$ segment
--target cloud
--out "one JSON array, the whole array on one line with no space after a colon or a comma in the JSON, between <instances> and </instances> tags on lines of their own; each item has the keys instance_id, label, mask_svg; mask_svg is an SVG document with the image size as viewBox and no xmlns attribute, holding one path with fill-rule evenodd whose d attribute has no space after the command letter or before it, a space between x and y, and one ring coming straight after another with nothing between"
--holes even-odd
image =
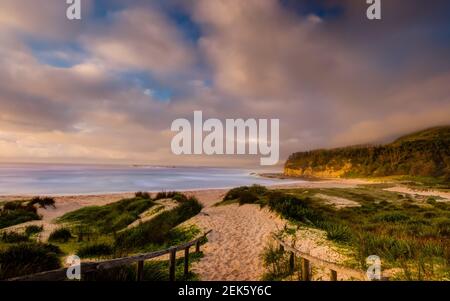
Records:
<instances>
[{"instance_id":1,"label":"cloud","mask_svg":"<svg viewBox=\"0 0 450 301\"><path fill-rule=\"evenodd\" d=\"M144 70L156 74L164 75L176 72L181 72L185 69L191 67L195 60L195 55L192 49L184 42L181 34L177 28L172 24L161 14L154 10L138 8L131 8L112 14L108 20L83 37L83 42L86 48L97 58L104 61L110 68Z\"/></svg>"},{"instance_id":2,"label":"cloud","mask_svg":"<svg viewBox=\"0 0 450 301\"><path fill-rule=\"evenodd\" d=\"M344 18L323 19L311 13L300 15L281 6L279 1L196 1L194 15L197 21L208 29L200 41L200 45L213 70L215 88L235 98L234 107L239 112L248 110L260 115L266 112L281 118L282 134L285 140L285 154L293 151L295 146L288 143L306 129L315 133L315 137L301 140L296 149L333 146L345 142L352 144L351 139L344 139L339 143L335 137L344 137L352 127L368 120L376 120L381 126L395 114L403 112L412 116L420 113L426 121L422 125L446 122L441 118L433 118L439 110L448 113L449 92L445 82L448 78L448 69L441 51L445 47L436 42L432 43L427 36L419 31L415 37L411 36L411 28L404 15L400 23L396 17L405 13L401 5L389 5L385 9L389 14L379 30L364 19L365 6L344 1ZM377 135L365 135L379 139L397 133L399 128L386 126L377 130ZM426 25L418 28L435 28L440 21L426 18ZM419 10L408 10L408 3L404 3L408 17L420 15ZM402 128L402 132L418 128L411 122ZM407 48L414 41L415 49ZM402 42L394 41L394 36Z\"/></svg>"},{"instance_id":3,"label":"cloud","mask_svg":"<svg viewBox=\"0 0 450 301\"><path fill-rule=\"evenodd\" d=\"M65 1L43 0L38 1L30 0L2 0L0 12L0 31L5 31L14 32L18 34L23 34L38 38L41 37L69 40L74 39L83 29L86 23L69 21L66 17L66 11L68 6ZM88 17L92 12L94 5L93 0L82 0L82 17Z\"/></svg>"},{"instance_id":4,"label":"cloud","mask_svg":"<svg viewBox=\"0 0 450 301\"><path fill-rule=\"evenodd\" d=\"M101 4L88 2L84 22L76 23L65 21L65 4L36 5L34 1L19 1L2 0L0 15L0 160L95 162L136 162L160 164L174 164L243 165L258 162L258 157L177 157L170 153L170 123L177 118L192 118L193 110L203 110L205 118L279 118L281 127L281 151L283 159L295 151L352 144L383 141L406 132L447 122L450 113L449 96L450 65L447 56L450 43L445 42L446 31L440 29L449 22L442 9L434 8L422 15L419 2L406 6L389 2L384 7L385 19L377 25L364 20L364 7L352 1L339 1L339 10L334 10L337 1L323 0L312 6L309 1L295 2L270 0L184 1L172 0L159 5L145 1L109 1ZM199 28L199 40L190 39L184 33L183 25L174 16L185 15ZM171 95L168 100L157 96L166 91Z\"/></svg>"}]
</instances>

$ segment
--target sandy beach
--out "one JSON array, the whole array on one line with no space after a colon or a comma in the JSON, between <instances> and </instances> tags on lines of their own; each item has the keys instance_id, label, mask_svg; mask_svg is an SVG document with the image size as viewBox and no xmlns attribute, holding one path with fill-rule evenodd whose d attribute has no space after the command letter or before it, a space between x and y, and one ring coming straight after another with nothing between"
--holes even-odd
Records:
<instances>
[{"instance_id":1,"label":"sandy beach","mask_svg":"<svg viewBox=\"0 0 450 301\"><path fill-rule=\"evenodd\" d=\"M209 189L189 191L184 193L197 197L204 207L201 213L184 224L194 224L206 231L213 230L204 249L205 257L193 267L203 280L256 280L260 279L264 270L260 256L272 233L284 227L285 222L273 214L254 205L247 205L239 207L235 205L223 206L214 206L217 202L221 201L228 189ZM44 225L44 230L41 234L40 239L45 241L53 230L62 226L55 223L55 219L69 212L88 206L100 206L134 196L133 192L120 194L86 195L63 196L55 197L55 208L37 209L43 220L29 222L4 229L4 231L19 230L29 225ZM331 180L329 181L322 181L295 183L274 186L271 188L320 187L353 187L362 182L355 180ZM26 195L0 197L2 201L26 199Z\"/></svg>"},{"instance_id":2,"label":"sandy beach","mask_svg":"<svg viewBox=\"0 0 450 301\"><path fill-rule=\"evenodd\" d=\"M208 238L208 242L203 248L205 256L198 262L194 264L193 269L199 275L201 280L260 280L264 272L261 254L268 243L272 234L285 226L286 222L266 209L261 209L256 205L249 205L239 206L235 204L223 206L214 206L217 202L221 201L228 189L211 189L207 190L197 190L186 192L186 195L195 195L204 206L202 212L182 225L196 225L205 231L212 230ZM55 198L56 208L38 209L43 219L11 227L3 230L16 230L31 224L44 225L44 230L40 239L45 240L52 231L61 225L55 224L55 219L68 212L87 206L108 204L135 195L132 193L118 194L65 196ZM346 259L327 241L319 231L302 230L298 232L300 237L296 245L298 249L325 260L336 262L340 262ZM270 188L347 188L356 186L367 182L363 180L354 180L336 179L330 180L295 183L274 186ZM22 199L23 196L0 197L2 201Z\"/></svg>"}]
</instances>

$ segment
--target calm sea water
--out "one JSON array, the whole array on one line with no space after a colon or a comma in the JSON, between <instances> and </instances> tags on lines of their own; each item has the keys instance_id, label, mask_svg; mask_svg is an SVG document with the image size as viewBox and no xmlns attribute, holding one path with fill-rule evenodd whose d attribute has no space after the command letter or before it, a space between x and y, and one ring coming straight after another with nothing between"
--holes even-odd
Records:
<instances>
[{"instance_id":1,"label":"calm sea water","mask_svg":"<svg viewBox=\"0 0 450 301\"><path fill-rule=\"evenodd\" d=\"M255 184L268 185L288 182L284 180L270 179L261 178L251 174L250 170L216 168L197 168L179 167L175 168L155 167L98 166L86 165L45 165L31 164L9 165L2 164L0 168L0 195L57 195L80 194L94 194L143 191L160 191L217 188L224 188Z\"/></svg>"}]
</instances>

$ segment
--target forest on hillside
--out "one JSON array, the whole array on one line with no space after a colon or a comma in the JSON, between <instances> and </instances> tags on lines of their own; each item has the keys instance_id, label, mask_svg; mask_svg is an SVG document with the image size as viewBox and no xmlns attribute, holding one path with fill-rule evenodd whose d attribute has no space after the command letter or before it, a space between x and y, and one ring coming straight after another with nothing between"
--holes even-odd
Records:
<instances>
[{"instance_id":1,"label":"forest on hillside","mask_svg":"<svg viewBox=\"0 0 450 301\"><path fill-rule=\"evenodd\" d=\"M305 152L298 152L291 155L285 164L285 173L289 174L313 176L319 173L341 171L338 176L349 177L372 177L399 175L420 176L438 177L446 181L450 181L450 125L426 130L404 136L389 144L373 146L353 146L326 150L324 149Z\"/></svg>"}]
</instances>

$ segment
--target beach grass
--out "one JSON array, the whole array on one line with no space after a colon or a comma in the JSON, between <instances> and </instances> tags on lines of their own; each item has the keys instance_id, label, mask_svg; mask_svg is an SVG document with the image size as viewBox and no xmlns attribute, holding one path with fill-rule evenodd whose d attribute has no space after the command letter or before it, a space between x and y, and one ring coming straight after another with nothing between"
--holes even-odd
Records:
<instances>
[{"instance_id":1,"label":"beach grass","mask_svg":"<svg viewBox=\"0 0 450 301\"><path fill-rule=\"evenodd\" d=\"M35 225L27 226L23 232L3 232L0 236L0 279L4 279L34 273L59 267L63 256L71 254L75 254L84 259L110 259L125 256L143 251L148 252L163 249L186 242L195 238L201 231L195 226L178 226L183 222L200 212L202 207L198 200L176 192L164 193L159 194L161 198L171 198L179 204L172 209L164 211L163 205L157 205L151 198L149 194L141 192L136 194L134 198L126 199L107 205L86 207L66 214L57 220L61 226L50 233L48 241L52 244L38 243L36 234L40 233L44 228ZM145 263L144 274L144 280L163 280L168 279L168 261L154 261ZM117 280L135 279L135 268L129 267L123 267L113 271L105 272L101 275L94 275L99 279ZM150 220L129 228L126 227L138 219L140 214L152 208L156 209ZM24 206L28 206L26 202L16 202L5 205L8 210L21 210ZM26 257L22 265L13 260L11 264L5 263L13 257L20 261ZM177 259L177 275L182 272L182 264ZM191 254L191 262L199 259L199 254ZM191 272L186 280L194 280L196 276Z\"/></svg>"},{"instance_id":2,"label":"beach grass","mask_svg":"<svg viewBox=\"0 0 450 301\"><path fill-rule=\"evenodd\" d=\"M91 231L96 231L105 234L121 230L130 224L139 219L139 215L156 204L149 198L136 197L134 198L126 199L104 206L93 206L85 207L75 211L67 213L58 219L58 223L65 223L81 225L91 228Z\"/></svg>"},{"instance_id":3,"label":"beach grass","mask_svg":"<svg viewBox=\"0 0 450 301\"><path fill-rule=\"evenodd\" d=\"M188 241L201 232L196 226L184 227L176 227L181 223L198 213L201 209L200 203L194 198L189 198L179 193L161 193L160 197L164 199L170 196L177 200L178 206L170 210L164 211L164 206L155 204L154 199L147 198L145 193L139 192L135 198L122 200L116 203L103 206L86 207L66 214L57 221L63 226L50 235L50 240L57 245L67 254L76 254L82 258L111 258L120 257L139 252L148 252L162 249ZM126 227L139 218L139 214L150 209L153 217L146 222L142 222L131 228ZM105 225L105 220L99 220L105 218L110 221L109 225ZM129 216L134 216L133 220ZM55 240L52 236L56 236Z\"/></svg>"},{"instance_id":4,"label":"beach grass","mask_svg":"<svg viewBox=\"0 0 450 301\"><path fill-rule=\"evenodd\" d=\"M136 265L128 265L99 272L89 275L82 280L86 281L136 281ZM169 281L169 260L152 260L144 263L143 274L142 281ZM189 272L185 277L184 272L184 257L176 258L175 265L175 277L177 281L195 281L199 280L198 276L189 269ZM203 252L198 253L189 253L189 267L191 267L193 263L198 262L203 256Z\"/></svg>"},{"instance_id":5,"label":"beach grass","mask_svg":"<svg viewBox=\"0 0 450 301\"><path fill-rule=\"evenodd\" d=\"M34 205L29 203L29 201L14 201L10 202L4 202L0 211L0 229L6 228L12 226L34 220L40 220L41 218L37 212L37 210Z\"/></svg>"},{"instance_id":6,"label":"beach grass","mask_svg":"<svg viewBox=\"0 0 450 301\"><path fill-rule=\"evenodd\" d=\"M141 251L146 251L153 250L155 245L159 246L164 245L172 244L180 239L184 232L180 232L174 229L177 226L183 222L196 215L201 211L202 205L194 198L192 197L185 201L184 201L178 206L171 210L163 212L150 220L141 224L136 227L120 232L115 239L115 248L124 252Z\"/></svg>"},{"instance_id":7,"label":"beach grass","mask_svg":"<svg viewBox=\"0 0 450 301\"><path fill-rule=\"evenodd\" d=\"M31 242L27 243L21 243L13 245L7 249L0 251L0 280L2 280L19 276L24 275L37 273L45 271L57 269L61 267L60 257L62 254L61 250L56 246L48 244Z\"/></svg>"},{"instance_id":8,"label":"beach grass","mask_svg":"<svg viewBox=\"0 0 450 301\"><path fill-rule=\"evenodd\" d=\"M416 198L412 195L387 191L375 185L352 188L304 188L268 191L259 193L250 187L241 187L233 189L231 194L225 195L223 202L230 203L232 197L236 203L242 204L241 199L242 195L247 200L254 200L253 203L268 207L275 212L292 223L320 229L326 232L328 239L351 248L354 252L354 256L361 268L366 269L366 258L370 255L377 255L381 257L385 268L399 268L402 272L399 279L414 280L449 279L450 272L450 204L443 202L437 202L433 197L421 198ZM343 198L356 202L358 206L346 207L338 209L317 195ZM248 197L248 193L252 193L252 197Z\"/></svg>"}]
</instances>

